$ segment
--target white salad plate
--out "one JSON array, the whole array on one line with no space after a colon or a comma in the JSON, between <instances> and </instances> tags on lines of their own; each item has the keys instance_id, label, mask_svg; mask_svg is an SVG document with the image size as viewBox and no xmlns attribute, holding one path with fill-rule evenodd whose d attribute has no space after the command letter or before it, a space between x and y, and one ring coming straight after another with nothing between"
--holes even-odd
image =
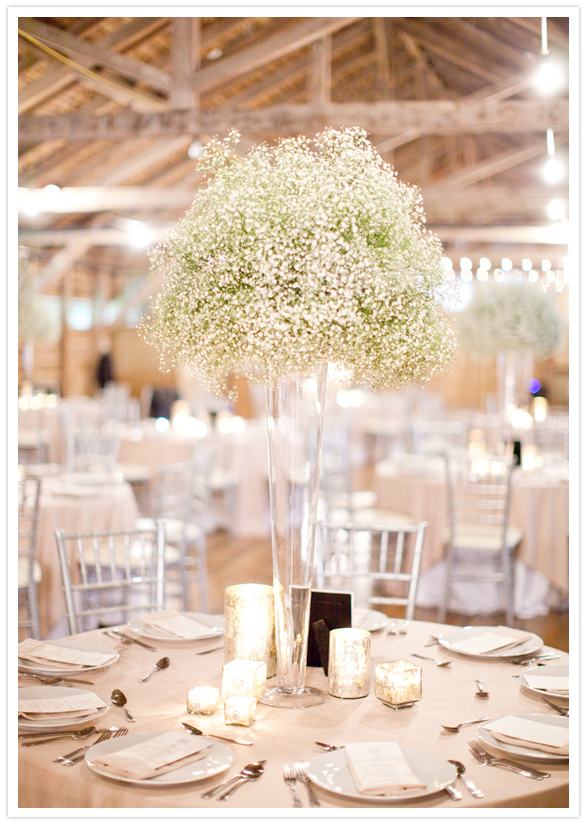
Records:
<instances>
[{"instance_id":1,"label":"white salad plate","mask_svg":"<svg viewBox=\"0 0 587 825\"><path fill-rule=\"evenodd\" d=\"M51 732L78 728L83 725L102 716L111 708L107 701L103 700L106 706L93 713L77 717L57 718L53 720L47 718L35 720L25 719L19 717L18 722L19 731L41 732ZM80 690L82 689L56 686L36 686L18 688L18 698L35 699L43 699L60 698L80 694L86 694L95 691Z\"/></svg>"},{"instance_id":2,"label":"white salad plate","mask_svg":"<svg viewBox=\"0 0 587 825\"><path fill-rule=\"evenodd\" d=\"M224 629L224 617L221 615L214 615L188 612L184 612L183 615L197 622L210 628L209 632L187 637L175 637L146 624L142 616L137 617L129 623L129 629L139 636L156 641L170 643L180 643L215 638L223 635ZM152 617L157 614L145 614L146 617Z\"/></svg>"},{"instance_id":3,"label":"white salad plate","mask_svg":"<svg viewBox=\"0 0 587 825\"><path fill-rule=\"evenodd\" d=\"M480 654L468 653L455 649L453 645L489 632L496 632L496 628L491 626L469 626L467 627L452 627L438 634L437 638L440 646L456 654L475 659L509 659L532 654L540 650L543 645L543 641L538 635L534 634L526 641L503 650L501 649Z\"/></svg>"},{"instance_id":4,"label":"white salad plate","mask_svg":"<svg viewBox=\"0 0 587 825\"><path fill-rule=\"evenodd\" d=\"M119 660L119 653L111 647L77 639L48 640L46 644L52 644L56 646L74 650L107 654L111 655L109 660L100 666L81 666L74 668L64 668L58 662L41 664L31 663L27 660L18 658L18 670L22 673L34 673L40 675L68 677L88 673L107 667Z\"/></svg>"},{"instance_id":5,"label":"white salad plate","mask_svg":"<svg viewBox=\"0 0 587 825\"><path fill-rule=\"evenodd\" d=\"M358 791L349 769L344 749L328 752L316 757L310 764L308 771L309 778L317 786L332 793L352 800L388 803L394 801L403 801L427 796L440 792L457 778L456 768L444 759L435 755L402 747L402 752L410 768L421 781L426 783L425 788L410 789L382 795L368 795Z\"/></svg>"},{"instance_id":6,"label":"white salad plate","mask_svg":"<svg viewBox=\"0 0 587 825\"><path fill-rule=\"evenodd\" d=\"M482 743L501 754L534 761L539 761L563 763L569 761L569 755L556 754L525 746L509 744L498 740L484 727L485 723L477 730L478 736ZM515 714L518 718L569 729L569 717L540 714Z\"/></svg>"},{"instance_id":7,"label":"white salad plate","mask_svg":"<svg viewBox=\"0 0 587 825\"><path fill-rule=\"evenodd\" d=\"M145 787L156 788L191 783L203 780L216 775L229 768L233 761L233 755L229 748L223 744L206 739L211 748L208 755L192 763L183 766L159 776L147 779L134 779L121 775L115 771L106 767L95 763L95 759L147 741L161 735L161 731L129 734L124 737L115 737L95 745L86 753L85 760L89 768L98 775L115 780Z\"/></svg>"},{"instance_id":8,"label":"white salad plate","mask_svg":"<svg viewBox=\"0 0 587 825\"><path fill-rule=\"evenodd\" d=\"M379 611L373 610L358 610L353 612L353 619L352 624L353 628L359 629L371 632L375 632L384 628L389 621L389 617Z\"/></svg>"},{"instance_id":9,"label":"white salad plate","mask_svg":"<svg viewBox=\"0 0 587 825\"><path fill-rule=\"evenodd\" d=\"M520 683L527 690L535 695L547 697L562 701L568 705L569 701L569 694L557 692L554 690L548 690L538 689L530 686L527 681L527 676L532 674L543 677L568 677L569 673L569 665L554 665L552 666L546 666L534 667L527 670L520 677Z\"/></svg>"}]
</instances>

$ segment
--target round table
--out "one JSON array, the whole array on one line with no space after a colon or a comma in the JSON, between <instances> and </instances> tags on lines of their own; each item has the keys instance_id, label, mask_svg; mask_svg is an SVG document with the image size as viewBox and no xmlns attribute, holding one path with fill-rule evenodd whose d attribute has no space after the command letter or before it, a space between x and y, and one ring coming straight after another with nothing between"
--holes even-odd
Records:
<instances>
[{"instance_id":1,"label":"round table","mask_svg":"<svg viewBox=\"0 0 587 825\"><path fill-rule=\"evenodd\" d=\"M197 653L217 647L218 640L177 643L153 642L155 653L132 644L113 666L91 674L92 690L106 700L114 687L123 689L136 723L127 723L121 708L111 707L99 722L101 727L125 725L133 732L181 731L180 723L185 720L206 731L251 739L252 747L230 745L234 760L228 772L195 784L157 789L129 784L95 775L84 762L70 769L52 760L74 749L68 740L27 748L18 747L20 808L138 809L170 808L215 815L231 815L228 809L241 809L241 815L258 810L261 816L291 808L291 789L283 781L283 765L298 760L312 761L323 752L314 744L315 740L342 745L349 742L396 741L404 747L464 763L468 776L485 792L484 798L474 799L460 782L462 800L453 802L445 792L400 803L373 803L358 799L347 799L317 788L316 794L324 811L338 808L377 811L386 816L411 811L437 810L448 816L469 809L518 808L567 808L569 801L569 766L568 762L532 764L550 772L550 777L539 782L502 769L482 766L470 754L467 742L476 737L476 726L465 727L458 735L444 732L440 723L451 724L484 716L494 719L513 713L557 715L545 702L519 685L523 667L502 661L471 660L454 653L450 667L438 668L433 663L412 658L413 653L445 656L441 648L423 646L446 625L413 621L404 635L388 635L386 629L371 634L371 690L366 698L347 700L328 696L322 705L300 710L284 710L258 704L254 723L249 727L225 726L221 708L211 716L196 716L186 713L186 691L197 685L220 687L224 656L222 648L203 656ZM422 666L423 698L410 709L394 710L384 705L373 695L373 663L406 658ZM202 799L201 794L250 762L267 759L265 774L258 781L245 785L225 802ZM170 666L145 684L138 681L162 655L170 657ZM327 679L321 668L308 668L306 682L327 691ZM115 641L96 629L79 637L114 647ZM490 698L478 699L474 679L482 679ZM308 804L305 788L298 787L305 808ZM568 663L569 656L562 652L557 663ZM11 719L17 721L14 704Z\"/></svg>"}]
</instances>

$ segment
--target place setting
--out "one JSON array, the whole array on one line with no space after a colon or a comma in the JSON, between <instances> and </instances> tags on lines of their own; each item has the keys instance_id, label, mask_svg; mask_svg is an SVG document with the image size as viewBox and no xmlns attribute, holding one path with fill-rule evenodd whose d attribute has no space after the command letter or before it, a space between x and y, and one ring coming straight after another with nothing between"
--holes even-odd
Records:
<instances>
[{"instance_id":1,"label":"place setting","mask_svg":"<svg viewBox=\"0 0 587 825\"><path fill-rule=\"evenodd\" d=\"M23 676L60 677L71 677L101 670L119 661L119 652L106 645L101 645L87 640L73 639L66 638L47 642L39 641L29 638L18 644L18 670Z\"/></svg>"},{"instance_id":2,"label":"place setting","mask_svg":"<svg viewBox=\"0 0 587 825\"><path fill-rule=\"evenodd\" d=\"M525 658L540 651L543 645L543 641L537 634L499 625L495 627L489 626L448 627L436 636L438 645L454 654L476 659L489 659L514 660L518 658Z\"/></svg>"},{"instance_id":3,"label":"place setting","mask_svg":"<svg viewBox=\"0 0 587 825\"><path fill-rule=\"evenodd\" d=\"M92 691L71 687L47 685L18 688L18 731L43 733L77 728L103 716L110 708L109 703Z\"/></svg>"},{"instance_id":4,"label":"place setting","mask_svg":"<svg viewBox=\"0 0 587 825\"><path fill-rule=\"evenodd\" d=\"M175 643L201 641L221 638L224 632L224 617L220 615L165 610L156 612L142 614L130 622L128 626L133 633L142 638L158 642Z\"/></svg>"},{"instance_id":5,"label":"place setting","mask_svg":"<svg viewBox=\"0 0 587 825\"><path fill-rule=\"evenodd\" d=\"M555 707L568 708L569 704L569 665L543 665L527 669L520 677L520 688L544 700Z\"/></svg>"},{"instance_id":6,"label":"place setting","mask_svg":"<svg viewBox=\"0 0 587 825\"><path fill-rule=\"evenodd\" d=\"M482 745L487 747L489 752L525 760L558 763L569 762L569 721L568 717L545 714L513 714L485 722L477 729L477 735Z\"/></svg>"}]
</instances>

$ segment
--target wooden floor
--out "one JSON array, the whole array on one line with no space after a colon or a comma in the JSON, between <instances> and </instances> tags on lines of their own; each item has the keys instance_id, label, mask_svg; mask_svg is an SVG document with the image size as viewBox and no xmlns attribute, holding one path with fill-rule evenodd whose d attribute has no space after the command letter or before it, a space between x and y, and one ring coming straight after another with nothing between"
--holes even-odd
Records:
<instances>
[{"instance_id":1,"label":"wooden floor","mask_svg":"<svg viewBox=\"0 0 587 825\"><path fill-rule=\"evenodd\" d=\"M208 568L210 611L214 613L223 613L224 589L230 585L245 583L272 584L272 557L270 539L235 539L222 532L217 532L209 536L208 545ZM516 620L516 627L534 632L540 636L546 644L568 652L569 648L569 613L565 612L551 612L545 616L522 620ZM505 624L505 614L474 616L451 613L447 616L446 623L463 626L468 625ZM436 609L416 608L415 619L426 621L436 621ZM378 609L390 616L402 616L402 608L383 606Z\"/></svg>"}]
</instances>

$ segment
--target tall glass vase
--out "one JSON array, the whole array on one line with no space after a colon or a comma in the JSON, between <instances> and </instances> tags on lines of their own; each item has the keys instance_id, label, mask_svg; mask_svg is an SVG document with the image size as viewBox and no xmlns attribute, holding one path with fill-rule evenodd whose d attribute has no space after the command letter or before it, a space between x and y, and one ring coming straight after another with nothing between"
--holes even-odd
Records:
<instances>
[{"instance_id":1,"label":"tall glass vase","mask_svg":"<svg viewBox=\"0 0 587 825\"><path fill-rule=\"evenodd\" d=\"M296 376L280 379L275 386L266 388L269 459L269 480L271 513L278 686L267 691L261 702L275 707L300 708L320 704L327 697L323 691L305 686L310 598L311 591L326 378L326 363L309 376Z\"/></svg>"},{"instance_id":2,"label":"tall glass vase","mask_svg":"<svg viewBox=\"0 0 587 825\"><path fill-rule=\"evenodd\" d=\"M515 409L526 407L529 401L529 386L532 375L533 361L531 353L527 352L505 352L498 355L497 363L498 377L498 400L500 412L506 420L510 420Z\"/></svg>"}]
</instances>

